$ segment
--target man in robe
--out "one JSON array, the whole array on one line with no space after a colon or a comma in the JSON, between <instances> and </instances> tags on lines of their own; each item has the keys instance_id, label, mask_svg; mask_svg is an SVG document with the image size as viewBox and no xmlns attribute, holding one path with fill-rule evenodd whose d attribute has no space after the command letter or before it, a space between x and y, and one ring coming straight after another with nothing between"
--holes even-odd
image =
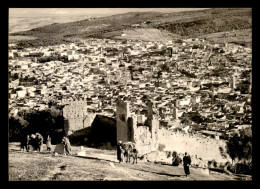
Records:
<instances>
[{"instance_id":1,"label":"man in robe","mask_svg":"<svg viewBox=\"0 0 260 189\"><path fill-rule=\"evenodd\" d=\"M191 163L191 159L189 155L188 155L186 151L185 154L183 158L184 171L186 176L187 177L190 173L190 172L189 168Z\"/></svg>"}]
</instances>

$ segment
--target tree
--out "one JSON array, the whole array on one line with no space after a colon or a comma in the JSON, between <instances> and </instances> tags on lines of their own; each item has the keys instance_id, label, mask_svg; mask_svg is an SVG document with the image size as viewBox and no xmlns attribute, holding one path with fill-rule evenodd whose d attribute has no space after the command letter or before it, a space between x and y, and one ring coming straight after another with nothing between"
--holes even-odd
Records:
<instances>
[{"instance_id":1,"label":"tree","mask_svg":"<svg viewBox=\"0 0 260 189\"><path fill-rule=\"evenodd\" d=\"M157 79L159 79L161 77L162 73L162 71L158 71L157 74Z\"/></svg>"},{"instance_id":2,"label":"tree","mask_svg":"<svg viewBox=\"0 0 260 189\"><path fill-rule=\"evenodd\" d=\"M169 71L169 66L166 62L164 65L163 63L160 67L162 71L170 72Z\"/></svg>"},{"instance_id":3,"label":"tree","mask_svg":"<svg viewBox=\"0 0 260 189\"><path fill-rule=\"evenodd\" d=\"M18 73L15 73L13 77L14 79L15 80L19 78Z\"/></svg>"},{"instance_id":4,"label":"tree","mask_svg":"<svg viewBox=\"0 0 260 189\"><path fill-rule=\"evenodd\" d=\"M22 132L23 129L27 127L28 123L28 122L21 117L9 117L9 139L12 141L18 141L20 140L20 136Z\"/></svg>"},{"instance_id":5,"label":"tree","mask_svg":"<svg viewBox=\"0 0 260 189\"><path fill-rule=\"evenodd\" d=\"M202 123L203 121L203 117L198 113L200 112L197 111L193 112L189 112L188 111L187 116L189 119L190 120L196 123Z\"/></svg>"},{"instance_id":6,"label":"tree","mask_svg":"<svg viewBox=\"0 0 260 189\"><path fill-rule=\"evenodd\" d=\"M230 137L226 143L226 147L227 153L230 157L232 160L232 167L234 164L234 171L236 174L236 165L242 161L243 159L243 163L250 166L251 168L252 156L252 136L251 129L244 129L239 132L240 133L236 133L231 137Z\"/></svg>"}]
</instances>

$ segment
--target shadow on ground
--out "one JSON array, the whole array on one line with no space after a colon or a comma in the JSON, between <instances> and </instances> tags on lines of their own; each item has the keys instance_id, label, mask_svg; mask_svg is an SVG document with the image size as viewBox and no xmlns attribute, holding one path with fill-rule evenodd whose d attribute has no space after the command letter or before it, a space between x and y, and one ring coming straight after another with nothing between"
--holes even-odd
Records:
<instances>
[{"instance_id":1,"label":"shadow on ground","mask_svg":"<svg viewBox=\"0 0 260 189\"><path fill-rule=\"evenodd\" d=\"M142 169L134 169L136 170L150 173L154 173L160 175L168 176L173 177L186 177L186 175L179 175L166 173L158 172L150 171Z\"/></svg>"},{"instance_id":2,"label":"shadow on ground","mask_svg":"<svg viewBox=\"0 0 260 189\"><path fill-rule=\"evenodd\" d=\"M116 162L117 164L117 161L110 160L101 158L94 157L84 156L73 155L73 157L76 157L85 159L89 159L100 160L114 163Z\"/></svg>"}]
</instances>

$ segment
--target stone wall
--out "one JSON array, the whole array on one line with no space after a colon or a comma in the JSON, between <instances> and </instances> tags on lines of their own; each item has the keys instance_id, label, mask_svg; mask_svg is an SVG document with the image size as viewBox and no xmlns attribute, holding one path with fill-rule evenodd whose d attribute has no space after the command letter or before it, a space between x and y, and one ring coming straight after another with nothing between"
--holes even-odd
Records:
<instances>
[{"instance_id":1,"label":"stone wall","mask_svg":"<svg viewBox=\"0 0 260 189\"><path fill-rule=\"evenodd\" d=\"M79 100L75 101L72 101L67 105L63 108L64 126L65 133L66 135L70 135L73 131L75 131L91 126L91 122L92 124L94 117L95 119L95 114L89 114L87 111L87 102L84 100Z\"/></svg>"},{"instance_id":2,"label":"stone wall","mask_svg":"<svg viewBox=\"0 0 260 189\"><path fill-rule=\"evenodd\" d=\"M124 142L129 141L134 142L136 143L136 147L139 151L139 155L142 155L150 152L157 149L158 145L158 137L159 123L158 119L154 116L153 115L153 104L150 102L148 102L148 107L147 120L145 125L143 125L137 126L137 115L130 115L129 106L127 102L119 101L117 104L117 114L116 118L117 126L117 141L121 141Z\"/></svg>"},{"instance_id":3,"label":"stone wall","mask_svg":"<svg viewBox=\"0 0 260 189\"><path fill-rule=\"evenodd\" d=\"M165 145L165 151L173 151L173 150L179 153L183 154L186 152L192 156L196 156L196 154L198 158L202 158L204 160L211 160L215 159L218 162L226 162L227 160L222 158L219 151L219 147L222 147L224 150L226 145L224 140L216 140L212 138L205 138L201 136L193 135L192 135L170 131L164 129L160 129L159 132L159 143Z\"/></svg>"},{"instance_id":4,"label":"stone wall","mask_svg":"<svg viewBox=\"0 0 260 189\"><path fill-rule=\"evenodd\" d=\"M135 129L134 140L136 144L136 148L138 149L139 155L140 156L144 154L148 153L154 150L153 148L153 144L151 132L150 133L149 127L145 126L137 126Z\"/></svg>"}]
</instances>

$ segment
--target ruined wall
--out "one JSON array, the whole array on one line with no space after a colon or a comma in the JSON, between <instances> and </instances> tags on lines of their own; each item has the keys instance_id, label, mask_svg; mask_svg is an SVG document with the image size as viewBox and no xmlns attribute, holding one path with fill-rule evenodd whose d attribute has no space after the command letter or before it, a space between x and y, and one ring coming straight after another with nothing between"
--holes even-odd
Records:
<instances>
[{"instance_id":1,"label":"ruined wall","mask_svg":"<svg viewBox=\"0 0 260 189\"><path fill-rule=\"evenodd\" d=\"M157 149L158 145L158 137L159 123L158 119L154 116L153 115L153 104L150 102L148 102L148 107L147 120L145 124L146 125L143 125L137 126L137 115L134 115L130 116L129 106L126 102L121 101L117 103L117 141L121 140L123 142L127 141L131 141L136 143L136 147L139 151L139 155L142 155L150 152Z\"/></svg>"},{"instance_id":2,"label":"ruined wall","mask_svg":"<svg viewBox=\"0 0 260 189\"><path fill-rule=\"evenodd\" d=\"M83 100L76 100L78 101L73 101L71 102L63 108L64 126L65 134L68 135L74 131L79 130L88 126L90 126L89 123L91 119L86 119L86 115L88 114L87 109L87 102ZM90 116L89 118L91 118Z\"/></svg>"},{"instance_id":3,"label":"ruined wall","mask_svg":"<svg viewBox=\"0 0 260 189\"><path fill-rule=\"evenodd\" d=\"M138 126L135 130L134 138L136 145L137 150L138 148L139 155L142 155L150 152L154 150L153 147L152 142L153 144L152 138L151 131L150 133L149 127L145 126Z\"/></svg>"},{"instance_id":4,"label":"ruined wall","mask_svg":"<svg viewBox=\"0 0 260 189\"><path fill-rule=\"evenodd\" d=\"M152 144L153 150L158 148L159 142L159 122L158 118L154 117L152 121L152 130L151 128L152 141L153 143Z\"/></svg>"},{"instance_id":5,"label":"ruined wall","mask_svg":"<svg viewBox=\"0 0 260 189\"><path fill-rule=\"evenodd\" d=\"M218 162L226 162L226 159L223 159L219 151L219 147L222 147L224 150L226 145L224 140L216 140L212 138L204 138L200 136L185 134L166 130L162 128L163 129L159 129L159 142L160 144L164 144L166 146L164 150L167 151L173 151L173 150L183 154L187 152L192 156L198 155L197 156L198 158L202 158L204 160L211 160L215 159Z\"/></svg>"},{"instance_id":6,"label":"ruined wall","mask_svg":"<svg viewBox=\"0 0 260 189\"><path fill-rule=\"evenodd\" d=\"M132 123L134 123L133 127L134 129L134 141L136 144L136 148L138 149L139 153L140 156L144 154L148 153L157 149L158 147L158 137L159 123L158 119L155 118L151 119L151 129L150 127L146 125L142 126L137 126L137 121L136 116L133 116L133 120L136 120Z\"/></svg>"}]
</instances>

